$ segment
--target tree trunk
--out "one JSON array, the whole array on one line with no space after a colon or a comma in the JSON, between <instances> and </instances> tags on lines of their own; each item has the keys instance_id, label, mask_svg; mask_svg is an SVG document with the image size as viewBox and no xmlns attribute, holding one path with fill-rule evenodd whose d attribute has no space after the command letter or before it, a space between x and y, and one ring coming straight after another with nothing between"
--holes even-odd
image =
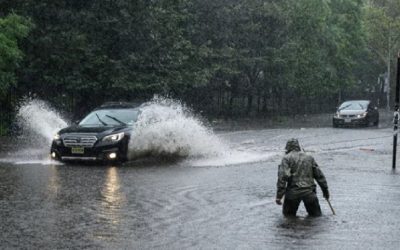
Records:
<instances>
[{"instance_id":1,"label":"tree trunk","mask_svg":"<svg viewBox=\"0 0 400 250\"><path fill-rule=\"evenodd\" d=\"M390 34L391 29L389 27L388 45L388 50L387 67L387 97L386 110L389 111L390 109L390 92L391 86L390 82L391 66L391 32Z\"/></svg>"},{"instance_id":2,"label":"tree trunk","mask_svg":"<svg viewBox=\"0 0 400 250\"><path fill-rule=\"evenodd\" d=\"M264 117L267 112L267 96L268 95L264 94L263 99L263 103L262 112L264 113Z\"/></svg>"},{"instance_id":3,"label":"tree trunk","mask_svg":"<svg viewBox=\"0 0 400 250\"><path fill-rule=\"evenodd\" d=\"M390 50L389 51L387 66L387 97L386 110L389 111L390 109L390 92L391 88L390 79L391 69Z\"/></svg>"},{"instance_id":4,"label":"tree trunk","mask_svg":"<svg viewBox=\"0 0 400 250\"><path fill-rule=\"evenodd\" d=\"M252 107L253 97L250 93L247 98L247 115L250 115Z\"/></svg>"}]
</instances>

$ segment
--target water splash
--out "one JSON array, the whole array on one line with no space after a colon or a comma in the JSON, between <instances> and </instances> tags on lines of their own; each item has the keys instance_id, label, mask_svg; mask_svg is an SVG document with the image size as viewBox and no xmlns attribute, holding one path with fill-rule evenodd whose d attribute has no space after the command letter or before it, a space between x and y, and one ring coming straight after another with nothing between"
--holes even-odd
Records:
<instances>
[{"instance_id":1,"label":"water splash","mask_svg":"<svg viewBox=\"0 0 400 250\"><path fill-rule=\"evenodd\" d=\"M20 103L16 118L17 123L20 127L23 134L13 141L14 147L12 152L8 152L6 156L2 157L1 161L6 162L11 162L15 164L42 164L46 165L51 164L56 164L49 156L49 152L53 136L57 132L62 128L68 126L67 122L62 117L57 111L44 101L37 99L26 99Z\"/></svg>"},{"instance_id":2,"label":"water splash","mask_svg":"<svg viewBox=\"0 0 400 250\"><path fill-rule=\"evenodd\" d=\"M17 116L18 124L22 127L24 135L35 136L35 139L44 139L48 143L48 147L50 146L53 136L57 132L61 129L68 126L68 124L57 111L44 101L37 99L28 99L23 101L18 111Z\"/></svg>"},{"instance_id":3,"label":"water splash","mask_svg":"<svg viewBox=\"0 0 400 250\"><path fill-rule=\"evenodd\" d=\"M166 98L156 97L152 101L145 103L141 108L141 113L138 120L133 129L129 146L129 156L131 159L147 155L158 156L198 157L213 156L217 156L228 150L227 146L197 117L186 107L177 101Z\"/></svg>"},{"instance_id":4,"label":"water splash","mask_svg":"<svg viewBox=\"0 0 400 250\"><path fill-rule=\"evenodd\" d=\"M179 164L194 166L216 166L231 165L265 160L271 156L264 153L262 154L233 147L213 133L212 129L206 125L200 118L194 115L192 111L178 101L160 97L156 97L141 106L141 113L137 122L133 128L129 147L128 158L133 159L149 156L175 158L187 158ZM49 158L49 149L54 134L61 129L69 125L57 111L44 101L37 99L30 99L24 101L20 106L17 117L19 125L23 128L22 144L18 151L2 159L19 164L54 164Z\"/></svg>"},{"instance_id":5,"label":"water splash","mask_svg":"<svg viewBox=\"0 0 400 250\"><path fill-rule=\"evenodd\" d=\"M233 149L222 153L221 155L201 158L197 158L193 159L190 158L182 162L182 165L187 165L195 167L211 167L228 166L233 165L253 163L266 161L279 154L276 153L266 152L261 153L249 151L247 152L240 151Z\"/></svg>"},{"instance_id":6,"label":"water splash","mask_svg":"<svg viewBox=\"0 0 400 250\"><path fill-rule=\"evenodd\" d=\"M132 159L149 155L154 156L182 157L187 158L180 164L192 166L221 166L263 161L273 156L274 154L254 152L234 148L215 134L200 118L194 115L192 111L178 101L161 97L156 97L151 101L141 106L142 111L137 122L134 127L129 145L129 157Z\"/></svg>"}]
</instances>

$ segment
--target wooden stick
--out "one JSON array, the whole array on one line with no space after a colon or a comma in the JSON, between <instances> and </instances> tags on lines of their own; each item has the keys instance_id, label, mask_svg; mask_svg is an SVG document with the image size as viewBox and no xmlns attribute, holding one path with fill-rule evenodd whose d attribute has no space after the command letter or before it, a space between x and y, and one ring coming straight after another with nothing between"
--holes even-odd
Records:
<instances>
[{"instance_id":1,"label":"wooden stick","mask_svg":"<svg viewBox=\"0 0 400 250\"><path fill-rule=\"evenodd\" d=\"M337 215L336 214L329 200L330 199L326 199L326 200L328 203L331 210L333 214L333 215Z\"/></svg>"}]
</instances>

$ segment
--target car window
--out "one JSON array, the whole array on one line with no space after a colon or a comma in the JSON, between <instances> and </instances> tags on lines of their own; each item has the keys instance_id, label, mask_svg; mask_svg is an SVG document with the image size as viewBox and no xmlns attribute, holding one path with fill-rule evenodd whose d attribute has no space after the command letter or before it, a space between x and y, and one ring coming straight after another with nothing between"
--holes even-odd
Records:
<instances>
[{"instance_id":1,"label":"car window","mask_svg":"<svg viewBox=\"0 0 400 250\"><path fill-rule=\"evenodd\" d=\"M78 125L85 126L89 125L93 126L106 126L127 125L131 125L136 122L138 118L139 110L135 109L106 109L102 110L96 110L92 112L83 119Z\"/></svg>"},{"instance_id":2,"label":"car window","mask_svg":"<svg viewBox=\"0 0 400 250\"><path fill-rule=\"evenodd\" d=\"M338 109L341 110L364 110L368 108L369 102L370 101L348 101L341 104Z\"/></svg>"}]
</instances>

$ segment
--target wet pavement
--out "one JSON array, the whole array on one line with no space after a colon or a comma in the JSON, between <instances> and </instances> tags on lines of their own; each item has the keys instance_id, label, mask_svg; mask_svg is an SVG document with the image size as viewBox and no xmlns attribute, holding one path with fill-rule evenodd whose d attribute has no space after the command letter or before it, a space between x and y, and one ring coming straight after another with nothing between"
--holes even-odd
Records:
<instances>
[{"instance_id":1,"label":"wet pavement","mask_svg":"<svg viewBox=\"0 0 400 250\"><path fill-rule=\"evenodd\" d=\"M19 159L12 161L7 153L3 151L0 161L0 245L2 249L16 248L23 249L81 249L85 248L126 249L398 249L400 221L400 174L391 171L392 130L385 128L338 129L326 128L309 128L305 129L280 129L221 132L217 134L237 151L269 156L257 161L242 159L239 164L223 165L202 163L198 159L172 162L160 162L154 159L132 162L119 166L58 165L47 161ZM315 157L327 178L331 194L331 201L337 215L333 216L319 189L318 195L324 215L319 218L308 218L302 204L296 219L285 219L281 213L281 207L274 204L277 170L286 140L292 137L298 138L304 149Z\"/></svg>"}]
</instances>

